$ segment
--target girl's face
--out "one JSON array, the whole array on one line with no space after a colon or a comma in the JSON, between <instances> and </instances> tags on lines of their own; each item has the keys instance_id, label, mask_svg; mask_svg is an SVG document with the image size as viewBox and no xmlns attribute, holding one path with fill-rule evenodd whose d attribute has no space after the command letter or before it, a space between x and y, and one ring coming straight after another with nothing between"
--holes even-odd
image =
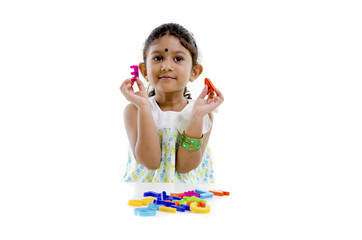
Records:
<instances>
[{"instance_id":1,"label":"girl's face","mask_svg":"<svg viewBox=\"0 0 362 240\"><path fill-rule=\"evenodd\" d=\"M161 92L168 93L184 91L184 89L188 82L196 79L195 75L192 70L192 58L190 52L184 47L182 45L177 37L169 35L165 35L154 42L150 47L148 51L146 62L147 75L148 79L157 92Z\"/></svg>"}]
</instances>

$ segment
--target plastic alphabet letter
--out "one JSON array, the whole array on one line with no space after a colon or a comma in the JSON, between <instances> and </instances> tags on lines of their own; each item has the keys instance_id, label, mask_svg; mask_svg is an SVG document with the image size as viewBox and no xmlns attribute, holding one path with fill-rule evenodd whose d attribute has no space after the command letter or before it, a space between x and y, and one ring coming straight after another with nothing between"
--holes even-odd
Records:
<instances>
[{"instance_id":1,"label":"plastic alphabet letter","mask_svg":"<svg viewBox=\"0 0 362 240\"><path fill-rule=\"evenodd\" d=\"M141 217L155 216L157 211L153 209L149 208L135 208L134 212L135 214L135 216L143 216Z\"/></svg>"},{"instance_id":2,"label":"plastic alphabet letter","mask_svg":"<svg viewBox=\"0 0 362 240\"><path fill-rule=\"evenodd\" d=\"M161 199L158 200L181 200L181 198L179 197L169 195L168 196L164 190L161 195Z\"/></svg>"},{"instance_id":3,"label":"plastic alphabet letter","mask_svg":"<svg viewBox=\"0 0 362 240\"><path fill-rule=\"evenodd\" d=\"M170 206L175 205L175 202L172 202L160 200L155 200L152 202L159 205L163 205Z\"/></svg>"},{"instance_id":4,"label":"plastic alphabet letter","mask_svg":"<svg viewBox=\"0 0 362 240\"><path fill-rule=\"evenodd\" d=\"M154 200L156 200L156 198L150 197L146 198L141 199L143 205L149 205L149 203L153 203Z\"/></svg>"},{"instance_id":5,"label":"plastic alphabet letter","mask_svg":"<svg viewBox=\"0 0 362 240\"><path fill-rule=\"evenodd\" d=\"M148 204L147 208L155 210L158 210L160 205L158 205L154 203L149 203L149 206Z\"/></svg>"},{"instance_id":6,"label":"plastic alphabet letter","mask_svg":"<svg viewBox=\"0 0 362 240\"><path fill-rule=\"evenodd\" d=\"M182 199L182 197L183 193L170 193L170 196L180 197L178 198Z\"/></svg>"},{"instance_id":7,"label":"plastic alphabet letter","mask_svg":"<svg viewBox=\"0 0 362 240\"><path fill-rule=\"evenodd\" d=\"M194 192L198 194L206 193L208 192L200 189L195 189Z\"/></svg>"},{"instance_id":8,"label":"plastic alphabet letter","mask_svg":"<svg viewBox=\"0 0 362 240\"><path fill-rule=\"evenodd\" d=\"M230 194L230 192L221 190L210 190L208 191L215 194L213 195L220 196L229 196Z\"/></svg>"},{"instance_id":9,"label":"plastic alphabet letter","mask_svg":"<svg viewBox=\"0 0 362 240\"><path fill-rule=\"evenodd\" d=\"M199 189L195 189L195 193L196 193L200 194L200 198L203 199L208 198L212 198L214 194L212 192L204 191Z\"/></svg>"},{"instance_id":10,"label":"plastic alphabet letter","mask_svg":"<svg viewBox=\"0 0 362 240\"><path fill-rule=\"evenodd\" d=\"M190 211L190 206L185 204L180 204L180 208L181 207L185 208L185 210Z\"/></svg>"},{"instance_id":11,"label":"plastic alphabet letter","mask_svg":"<svg viewBox=\"0 0 362 240\"><path fill-rule=\"evenodd\" d=\"M223 194L227 196L231 195L229 194L231 193L227 191L223 191Z\"/></svg>"},{"instance_id":12,"label":"plastic alphabet letter","mask_svg":"<svg viewBox=\"0 0 362 240\"><path fill-rule=\"evenodd\" d=\"M212 198L214 194L210 192L208 192L200 194L200 198L203 199L208 198Z\"/></svg>"},{"instance_id":13,"label":"plastic alphabet letter","mask_svg":"<svg viewBox=\"0 0 362 240\"><path fill-rule=\"evenodd\" d=\"M205 85L207 85L209 90L210 93L210 91L215 92L216 90L215 86L213 84L210 79L206 78L205 79Z\"/></svg>"},{"instance_id":14,"label":"plastic alphabet letter","mask_svg":"<svg viewBox=\"0 0 362 240\"><path fill-rule=\"evenodd\" d=\"M139 77L138 66L137 65L133 65L129 67L132 68L133 68L133 72L130 73L134 76L133 77L131 81L134 82L137 80L135 79Z\"/></svg>"},{"instance_id":15,"label":"plastic alphabet letter","mask_svg":"<svg viewBox=\"0 0 362 240\"><path fill-rule=\"evenodd\" d=\"M181 206L176 206L174 205L169 207L174 208L178 211L181 212L185 212L186 209L185 208Z\"/></svg>"},{"instance_id":16,"label":"plastic alphabet letter","mask_svg":"<svg viewBox=\"0 0 362 240\"><path fill-rule=\"evenodd\" d=\"M168 207L164 207L160 206L159 209L159 211L167 212L172 213L176 213L177 209L176 211L176 208Z\"/></svg>"},{"instance_id":17,"label":"plastic alphabet letter","mask_svg":"<svg viewBox=\"0 0 362 240\"><path fill-rule=\"evenodd\" d=\"M187 192L183 192L185 193L181 196L185 197L184 196L188 197L197 196L195 197L200 197L200 194L193 191L189 191Z\"/></svg>"},{"instance_id":18,"label":"plastic alphabet letter","mask_svg":"<svg viewBox=\"0 0 362 240\"><path fill-rule=\"evenodd\" d=\"M161 194L154 192L150 191L148 192L144 192L144 197L151 197L158 198L162 195Z\"/></svg>"},{"instance_id":19,"label":"plastic alphabet letter","mask_svg":"<svg viewBox=\"0 0 362 240\"><path fill-rule=\"evenodd\" d=\"M141 207L143 205L141 200L129 200L128 203L128 205L132 206Z\"/></svg>"},{"instance_id":20,"label":"plastic alphabet letter","mask_svg":"<svg viewBox=\"0 0 362 240\"><path fill-rule=\"evenodd\" d=\"M183 201L184 200L187 202L205 202L207 201L200 198L198 198L194 196L191 197L183 197Z\"/></svg>"},{"instance_id":21,"label":"plastic alphabet letter","mask_svg":"<svg viewBox=\"0 0 362 240\"><path fill-rule=\"evenodd\" d=\"M190 209L191 211L197 213L209 213L211 208L211 207L212 206L208 205L205 207L200 207L199 203L197 202L193 202L192 204L191 202Z\"/></svg>"},{"instance_id":22,"label":"plastic alphabet letter","mask_svg":"<svg viewBox=\"0 0 362 240\"><path fill-rule=\"evenodd\" d=\"M218 190L210 190L209 192L213 193L215 196L223 196L224 194L222 191Z\"/></svg>"}]
</instances>

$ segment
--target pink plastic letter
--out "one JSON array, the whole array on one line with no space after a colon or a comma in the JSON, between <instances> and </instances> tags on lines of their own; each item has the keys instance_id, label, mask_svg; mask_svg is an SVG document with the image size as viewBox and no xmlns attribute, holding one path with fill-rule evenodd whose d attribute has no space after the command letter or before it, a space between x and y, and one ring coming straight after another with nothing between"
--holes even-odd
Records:
<instances>
[{"instance_id":1,"label":"pink plastic letter","mask_svg":"<svg viewBox=\"0 0 362 240\"><path fill-rule=\"evenodd\" d=\"M133 65L129 67L132 68L133 68L133 72L130 73L133 75L132 82L134 82L137 80L135 79L139 77L138 66L137 65Z\"/></svg>"}]
</instances>

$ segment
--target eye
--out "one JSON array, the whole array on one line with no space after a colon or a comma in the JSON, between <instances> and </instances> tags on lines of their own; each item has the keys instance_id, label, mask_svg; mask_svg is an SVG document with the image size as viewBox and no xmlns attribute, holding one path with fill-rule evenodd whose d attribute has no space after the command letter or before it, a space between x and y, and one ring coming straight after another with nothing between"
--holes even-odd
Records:
<instances>
[{"instance_id":1,"label":"eye","mask_svg":"<svg viewBox=\"0 0 362 240\"><path fill-rule=\"evenodd\" d=\"M179 62L183 61L183 58L181 57L175 57L174 60L175 62Z\"/></svg>"},{"instance_id":2,"label":"eye","mask_svg":"<svg viewBox=\"0 0 362 240\"><path fill-rule=\"evenodd\" d=\"M153 60L158 61L162 61L163 60L162 56L157 56L153 58Z\"/></svg>"}]
</instances>

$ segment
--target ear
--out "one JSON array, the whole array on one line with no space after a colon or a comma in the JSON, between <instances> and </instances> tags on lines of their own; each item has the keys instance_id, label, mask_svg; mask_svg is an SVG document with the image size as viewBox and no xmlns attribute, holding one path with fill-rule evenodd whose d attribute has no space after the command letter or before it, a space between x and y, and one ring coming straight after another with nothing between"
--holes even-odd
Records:
<instances>
[{"instance_id":1,"label":"ear","mask_svg":"<svg viewBox=\"0 0 362 240\"><path fill-rule=\"evenodd\" d=\"M190 80L188 81L192 82L194 81L202 74L203 70L203 66L201 64L197 64L197 65L193 67L190 78Z\"/></svg>"},{"instance_id":2,"label":"ear","mask_svg":"<svg viewBox=\"0 0 362 240\"><path fill-rule=\"evenodd\" d=\"M147 72L145 64L142 62L140 63L139 64L139 69L143 77L147 80L146 75L147 77Z\"/></svg>"}]
</instances>

